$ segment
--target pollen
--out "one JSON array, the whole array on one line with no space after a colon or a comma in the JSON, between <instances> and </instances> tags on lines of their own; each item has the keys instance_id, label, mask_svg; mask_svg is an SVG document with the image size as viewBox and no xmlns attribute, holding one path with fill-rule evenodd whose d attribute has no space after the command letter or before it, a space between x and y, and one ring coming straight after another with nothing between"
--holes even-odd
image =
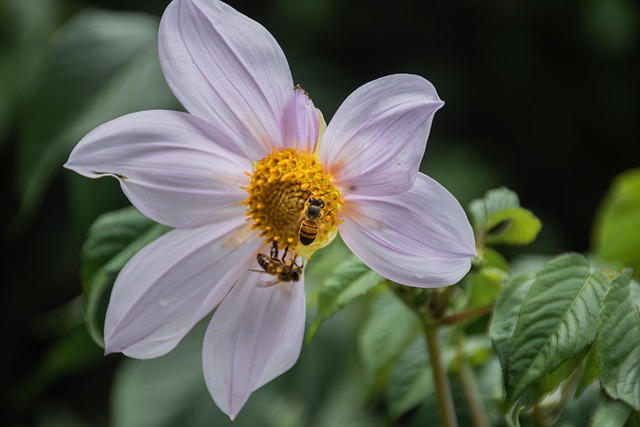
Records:
<instances>
[{"instance_id":1,"label":"pollen","mask_svg":"<svg viewBox=\"0 0 640 427\"><path fill-rule=\"evenodd\" d=\"M289 247L302 256L309 256L316 250L328 244L335 237L339 221L338 212L342 205L339 190L335 187L316 156L307 152L294 149L275 151L254 164L250 183L246 190L249 194L244 203L247 207L247 219L252 222L252 229L260 229L260 234L266 245L275 242L279 248ZM301 231L304 236L302 244L300 237ZM315 203L318 207L308 208Z\"/></svg>"}]
</instances>

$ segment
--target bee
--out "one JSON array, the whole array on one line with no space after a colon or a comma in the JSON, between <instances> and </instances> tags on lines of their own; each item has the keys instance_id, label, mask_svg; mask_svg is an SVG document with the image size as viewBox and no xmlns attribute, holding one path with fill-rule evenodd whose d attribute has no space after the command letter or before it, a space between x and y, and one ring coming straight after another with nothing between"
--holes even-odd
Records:
<instances>
[{"instance_id":1,"label":"bee","mask_svg":"<svg viewBox=\"0 0 640 427\"><path fill-rule=\"evenodd\" d=\"M306 201L307 206L301 215L302 217L298 231L298 236L300 241L303 245L307 246L313 243L317 236L319 223L322 219L324 213L323 210L325 203L321 198L316 197L312 194Z\"/></svg>"},{"instance_id":2,"label":"bee","mask_svg":"<svg viewBox=\"0 0 640 427\"><path fill-rule=\"evenodd\" d=\"M278 258L278 249L276 243L274 242L269 255L258 253L256 257L258 264L264 271L252 270L250 271L263 272L272 275L277 279L257 286L261 287L268 287L273 286L281 282L296 282L300 280L302 276L303 266L297 264L294 259L290 259L290 264L287 264L286 257L288 246L285 250L282 258Z\"/></svg>"}]
</instances>

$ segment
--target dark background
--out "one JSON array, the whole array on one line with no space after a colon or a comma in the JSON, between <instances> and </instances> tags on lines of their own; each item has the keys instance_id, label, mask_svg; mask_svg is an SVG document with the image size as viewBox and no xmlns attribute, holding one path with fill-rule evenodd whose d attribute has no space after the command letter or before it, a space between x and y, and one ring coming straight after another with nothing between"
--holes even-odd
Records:
<instances>
[{"instance_id":1,"label":"dark background","mask_svg":"<svg viewBox=\"0 0 640 427\"><path fill-rule=\"evenodd\" d=\"M409 1L333 0L302 2L293 0L227 2L262 24L276 37L290 61L295 81L307 90L328 121L340 102L354 89L372 79L392 73L415 73L430 79L447 105L436 114L422 170L442 182L464 204L497 186L507 186L519 194L522 205L534 211L542 220L545 228L530 252L588 251L592 218L614 175L638 165L638 143L640 108L640 4L631 0L534 1L508 0ZM23 112L37 104L38 94L25 88L5 110L0 144L0 213L4 234L2 245L3 274L0 313L3 329L2 367L3 414L8 414L9 425L44 425L41 414L52 408L73 412L88 425L105 425L109 385L117 359L104 357L73 319L81 310L78 254L89 222L70 222L68 172L59 167L40 203L26 218L19 218L22 195L16 178L20 167L16 159L20 150ZM141 11L161 16L167 0L60 1L55 19L38 31L41 42L31 47L44 49L57 28L85 8ZM48 365L64 362L52 357L43 365L43 354L60 343L62 333L78 362L60 373ZM20 30L5 7L0 6L0 51L15 41ZM127 205L114 182L89 183L111 195L100 209L112 209ZM63 347L60 359L70 356ZM81 392L89 383L92 393ZM33 71L25 65L25 76Z\"/></svg>"}]
</instances>

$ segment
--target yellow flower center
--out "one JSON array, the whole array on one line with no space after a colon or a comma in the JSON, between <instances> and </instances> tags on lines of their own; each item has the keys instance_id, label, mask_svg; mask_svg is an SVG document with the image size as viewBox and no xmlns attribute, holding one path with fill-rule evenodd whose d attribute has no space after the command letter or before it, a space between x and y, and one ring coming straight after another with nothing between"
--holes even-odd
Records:
<instances>
[{"instance_id":1,"label":"yellow flower center","mask_svg":"<svg viewBox=\"0 0 640 427\"><path fill-rule=\"evenodd\" d=\"M247 215L253 222L252 228L261 230L260 236L265 238L265 245L275 242L278 248L288 248L301 256L309 256L316 250L328 244L336 236L338 221L337 213L341 205L340 192L333 184L315 155L293 149L284 149L273 152L255 164L250 183L246 189L249 195L244 203L248 206Z\"/></svg>"}]
</instances>

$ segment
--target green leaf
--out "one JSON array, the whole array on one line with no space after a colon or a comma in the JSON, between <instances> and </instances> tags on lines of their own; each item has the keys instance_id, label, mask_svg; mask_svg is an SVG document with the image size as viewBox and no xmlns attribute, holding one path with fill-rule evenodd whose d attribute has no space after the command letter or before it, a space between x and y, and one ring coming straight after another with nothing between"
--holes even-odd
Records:
<instances>
[{"instance_id":1,"label":"green leaf","mask_svg":"<svg viewBox=\"0 0 640 427\"><path fill-rule=\"evenodd\" d=\"M597 380L599 375L599 370L597 364L597 346L592 344L582 363L582 373L576 388L575 395L576 397L580 397L589 387L593 382Z\"/></svg>"},{"instance_id":2,"label":"green leaf","mask_svg":"<svg viewBox=\"0 0 640 427\"><path fill-rule=\"evenodd\" d=\"M216 407L206 390L203 378L201 357L202 341L207 322L203 320L184 338L176 348L163 357L151 360L141 360L125 359L115 374L111 398L112 408L111 422L114 427L158 427L202 425L230 425L229 420Z\"/></svg>"},{"instance_id":3,"label":"green leaf","mask_svg":"<svg viewBox=\"0 0 640 427\"><path fill-rule=\"evenodd\" d=\"M334 271L332 276L326 281L320 289L318 297L318 315L310 329L309 335L309 339L312 339L321 323L332 316L339 310L347 304L357 298L365 294L378 285L384 282L384 278L378 274L371 270L354 255L351 255L339 264Z\"/></svg>"},{"instance_id":4,"label":"green leaf","mask_svg":"<svg viewBox=\"0 0 640 427\"><path fill-rule=\"evenodd\" d=\"M503 375L505 382L509 372L509 366L510 343L522 305L534 281L535 277L532 273L524 273L509 280L496 300L495 308L489 332L493 346L499 358L502 367Z\"/></svg>"},{"instance_id":5,"label":"green leaf","mask_svg":"<svg viewBox=\"0 0 640 427\"><path fill-rule=\"evenodd\" d=\"M160 68L157 51L157 35L158 21L156 17L146 14L89 10L73 17L58 31L48 47L31 99L26 102L19 132L17 175L18 192L21 199L20 211L16 217L17 226L25 226L35 212L54 175L63 171L61 167L73 147L88 132L104 122L134 111L155 108L172 108L178 105L167 86Z\"/></svg>"},{"instance_id":6,"label":"green leaf","mask_svg":"<svg viewBox=\"0 0 640 427\"><path fill-rule=\"evenodd\" d=\"M481 267L491 267L499 269L505 272L509 272L511 268L509 261L499 252L494 249L490 247L486 247L481 250L480 255L482 260Z\"/></svg>"},{"instance_id":7,"label":"green leaf","mask_svg":"<svg viewBox=\"0 0 640 427\"><path fill-rule=\"evenodd\" d=\"M616 401L608 401L598 408L593 417L593 421L592 425L596 427L624 427L631 414L631 408L622 402Z\"/></svg>"},{"instance_id":8,"label":"green leaf","mask_svg":"<svg viewBox=\"0 0 640 427\"><path fill-rule=\"evenodd\" d=\"M479 271L471 273L468 277L469 287L469 295L467 300L466 309L472 309L486 306L493 303L497 298L504 285L508 278L508 274L503 270L493 267L482 267Z\"/></svg>"},{"instance_id":9,"label":"green leaf","mask_svg":"<svg viewBox=\"0 0 640 427\"><path fill-rule=\"evenodd\" d=\"M598 317L609 281L600 271L592 271L586 258L577 254L566 254L552 260L537 274L523 303L518 317L513 319L517 322L509 344L507 368L505 379L507 404L512 405L532 385L548 374L555 370L568 360L584 351L595 340Z\"/></svg>"},{"instance_id":10,"label":"green leaf","mask_svg":"<svg viewBox=\"0 0 640 427\"><path fill-rule=\"evenodd\" d=\"M541 222L532 212L521 207L517 194L505 187L488 191L483 198L472 201L469 208L471 213L474 228L478 234L485 236L486 243L492 244L525 245L531 243L538 235L542 226Z\"/></svg>"},{"instance_id":11,"label":"green leaf","mask_svg":"<svg viewBox=\"0 0 640 427\"><path fill-rule=\"evenodd\" d=\"M12 396L20 406L28 407L32 405L46 392L51 385L62 378L85 372L104 361L103 353L91 342L84 327L79 323L77 326L61 335L53 342L39 355L40 360L22 380L18 387L14 390Z\"/></svg>"},{"instance_id":12,"label":"green leaf","mask_svg":"<svg viewBox=\"0 0 640 427\"><path fill-rule=\"evenodd\" d=\"M631 279L632 271L628 269L620 276L614 280L609 291L606 296L598 325L598 359L600 371L600 379L602 386L611 397L624 401L640 412L640 371L638 363L640 359L640 285Z\"/></svg>"},{"instance_id":13,"label":"green leaf","mask_svg":"<svg viewBox=\"0 0 640 427\"><path fill-rule=\"evenodd\" d=\"M412 312L395 296L389 292L384 292L377 296L372 305L369 316L362 326L358 339L359 352L366 380L370 385L371 394L376 394L387 384L393 364L404 350L415 338L420 330L419 320L416 315Z\"/></svg>"},{"instance_id":14,"label":"green leaf","mask_svg":"<svg viewBox=\"0 0 640 427\"><path fill-rule=\"evenodd\" d=\"M625 172L617 176L597 212L592 233L592 248L596 255L607 261L616 261L633 268L637 278L640 273L640 169L633 169Z\"/></svg>"},{"instance_id":15,"label":"green leaf","mask_svg":"<svg viewBox=\"0 0 640 427\"><path fill-rule=\"evenodd\" d=\"M501 211L513 209L520 207L519 199L516 193L504 187L492 190L489 190L482 199L477 199L472 201L469 206L474 227L477 230L485 229L491 216Z\"/></svg>"},{"instance_id":16,"label":"green leaf","mask_svg":"<svg viewBox=\"0 0 640 427\"><path fill-rule=\"evenodd\" d=\"M389 404L388 411L391 418L395 420L408 411L424 402L427 397L434 394L434 385L424 338L420 336L404 351L397 361L393 368L390 376L389 385L385 390L385 395Z\"/></svg>"},{"instance_id":17,"label":"green leaf","mask_svg":"<svg viewBox=\"0 0 640 427\"><path fill-rule=\"evenodd\" d=\"M149 243L168 231L168 227L156 223L145 217L132 207L128 207L117 211L105 214L98 218L89 230L87 238L81 252L82 262L81 276L85 301L85 321L90 335L95 342L103 347L103 323L110 292L117 275L122 268L131 257Z\"/></svg>"},{"instance_id":18,"label":"green leaf","mask_svg":"<svg viewBox=\"0 0 640 427\"><path fill-rule=\"evenodd\" d=\"M53 0L3 0L0 4L0 37L2 44L0 51L0 152L11 138L5 138L5 133L14 119L25 92L29 89L34 82L34 71L42 53L44 43L48 36L59 24L61 17L61 6L59 1Z\"/></svg>"},{"instance_id":19,"label":"green leaf","mask_svg":"<svg viewBox=\"0 0 640 427\"><path fill-rule=\"evenodd\" d=\"M490 244L498 244L525 245L531 243L537 236L541 230L542 224L538 218L530 211L522 208L516 208L514 209L504 210L496 213L491 216L487 224L488 232L486 242Z\"/></svg>"}]
</instances>

